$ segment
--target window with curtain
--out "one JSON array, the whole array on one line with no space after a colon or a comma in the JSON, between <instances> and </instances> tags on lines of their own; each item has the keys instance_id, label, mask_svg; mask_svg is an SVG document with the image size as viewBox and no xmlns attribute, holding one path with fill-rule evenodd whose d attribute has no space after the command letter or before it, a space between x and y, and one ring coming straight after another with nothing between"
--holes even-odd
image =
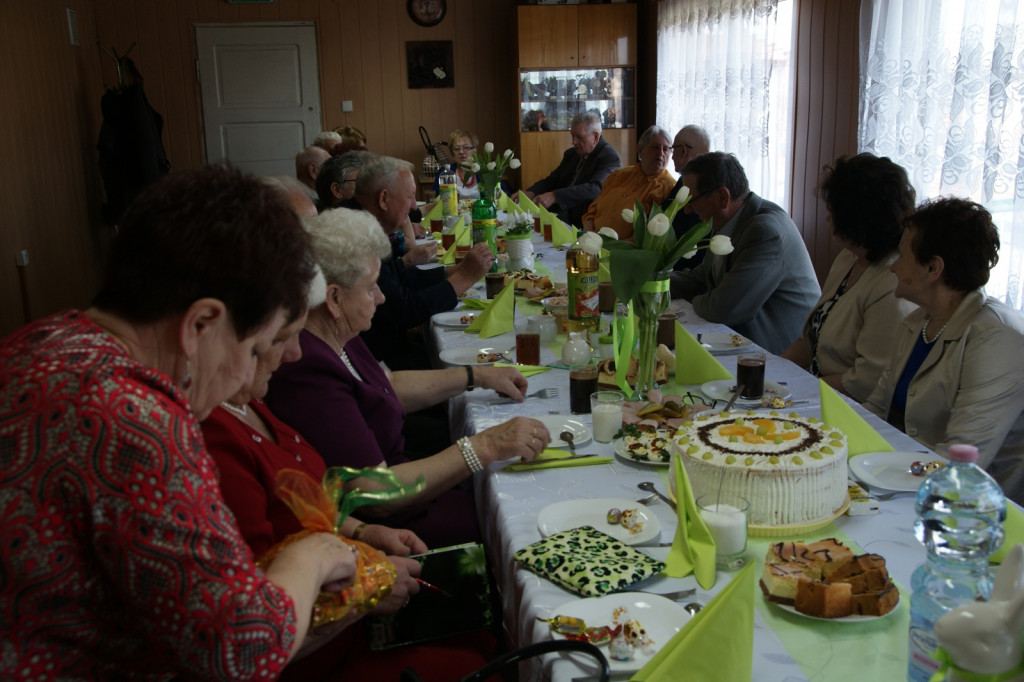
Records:
<instances>
[{"instance_id":1,"label":"window with curtain","mask_svg":"<svg viewBox=\"0 0 1024 682\"><path fill-rule=\"evenodd\" d=\"M792 0L662 0L658 12L657 123L674 133L687 124L699 124L709 132L712 149L734 153L743 165L753 192L782 205L787 205L790 156L791 95Z\"/></svg>"},{"instance_id":2,"label":"window with curtain","mask_svg":"<svg viewBox=\"0 0 1024 682\"><path fill-rule=\"evenodd\" d=\"M1000 261L990 276L987 293L1018 309L1024 305L1021 276L1024 259L1024 0L864 0L861 9L861 86L858 137L859 149L889 157L906 168L920 200L946 195L968 198L984 205L992 214L1001 235Z\"/></svg>"}]
</instances>

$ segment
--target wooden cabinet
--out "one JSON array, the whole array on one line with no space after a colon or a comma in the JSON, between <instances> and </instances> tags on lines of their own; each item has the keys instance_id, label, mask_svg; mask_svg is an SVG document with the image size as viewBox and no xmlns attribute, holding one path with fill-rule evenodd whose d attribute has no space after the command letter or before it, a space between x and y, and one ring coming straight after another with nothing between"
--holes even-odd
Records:
<instances>
[{"instance_id":1,"label":"wooden cabinet","mask_svg":"<svg viewBox=\"0 0 1024 682\"><path fill-rule=\"evenodd\" d=\"M635 161L636 125L636 5L630 2L593 5L527 5L518 7L518 76L520 96L520 148L522 187L528 187L554 169L571 142L568 132L572 117L589 109L602 115L605 140L617 149L626 166Z\"/></svg>"}]
</instances>

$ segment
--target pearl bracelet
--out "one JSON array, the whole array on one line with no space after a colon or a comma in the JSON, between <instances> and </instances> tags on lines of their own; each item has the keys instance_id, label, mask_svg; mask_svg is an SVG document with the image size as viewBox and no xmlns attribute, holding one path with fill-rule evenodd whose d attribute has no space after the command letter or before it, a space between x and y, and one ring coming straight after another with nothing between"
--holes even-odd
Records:
<instances>
[{"instance_id":1,"label":"pearl bracelet","mask_svg":"<svg viewBox=\"0 0 1024 682\"><path fill-rule=\"evenodd\" d=\"M468 437L464 437L457 440L457 445L465 461L471 472L475 473L483 470L483 466Z\"/></svg>"}]
</instances>

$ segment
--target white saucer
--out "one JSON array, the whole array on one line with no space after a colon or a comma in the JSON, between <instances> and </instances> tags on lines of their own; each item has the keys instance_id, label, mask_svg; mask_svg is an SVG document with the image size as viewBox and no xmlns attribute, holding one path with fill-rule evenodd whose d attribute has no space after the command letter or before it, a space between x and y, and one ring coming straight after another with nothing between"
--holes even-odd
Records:
<instances>
[{"instance_id":1,"label":"white saucer","mask_svg":"<svg viewBox=\"0 0 1024 682\"><path fill-rule=\"evenodd\" d=\"M657 538L660 532L660 525L658 518L635 500L614 498L586 499L567 500L551 504L538 511L538 528L544 537L575 528L589 525L627 545L638 545ZM633 534L621 524L611 524L607 522L607 512L614 507L621 510L635 509L638 517L643 526L641 532Z\"/></svg>"},{"instance_id":2,"label":"white saucer","mask_svg":"<svg viewBox=\"0 0 1024 682\"><path fill-rule=\"evenodd\" d=\"M736 383L734 379L707 382L701 385L701 390L707 397L727 402L731 397ZM764 398L778 398L786 400L792 395L788 388L777 383L765 380L764 385ZM739 397L734 404L746 406L761 406L763 398L748 399Z\"/></svg>"}]
</instances>

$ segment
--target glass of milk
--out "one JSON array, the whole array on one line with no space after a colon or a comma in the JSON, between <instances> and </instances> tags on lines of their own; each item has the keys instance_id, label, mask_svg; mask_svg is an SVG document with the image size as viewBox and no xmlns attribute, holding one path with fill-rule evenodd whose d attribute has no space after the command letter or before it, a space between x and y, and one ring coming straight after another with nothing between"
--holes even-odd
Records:
<instances>
[{"instance_id":1,"label":"glass of milk","mask_svg":"<svg viewBox=\"0 0 1024 682\"><path fill-rule=\"evenodd\" d=\"M744 498L734 495L716 492L701 496L696 501L700 516L707 526L715 542L716 560L716 567L726 571L736 570L745 564L744 556L746 548L749 502Z\"/></svg>"},{"instance_id":2,"label":"glass of milk","mask_svg":"<svg viewBox=\"0 0 1024 682\"><path fill-rule=\"evenodd\" d=\"M591 414L593 422L593 434L596 441L603 443L611 443L622 426L622 410L625 397L624 393L620 391L598 391L591 394Z\"/></svg>"}]
</instances>

